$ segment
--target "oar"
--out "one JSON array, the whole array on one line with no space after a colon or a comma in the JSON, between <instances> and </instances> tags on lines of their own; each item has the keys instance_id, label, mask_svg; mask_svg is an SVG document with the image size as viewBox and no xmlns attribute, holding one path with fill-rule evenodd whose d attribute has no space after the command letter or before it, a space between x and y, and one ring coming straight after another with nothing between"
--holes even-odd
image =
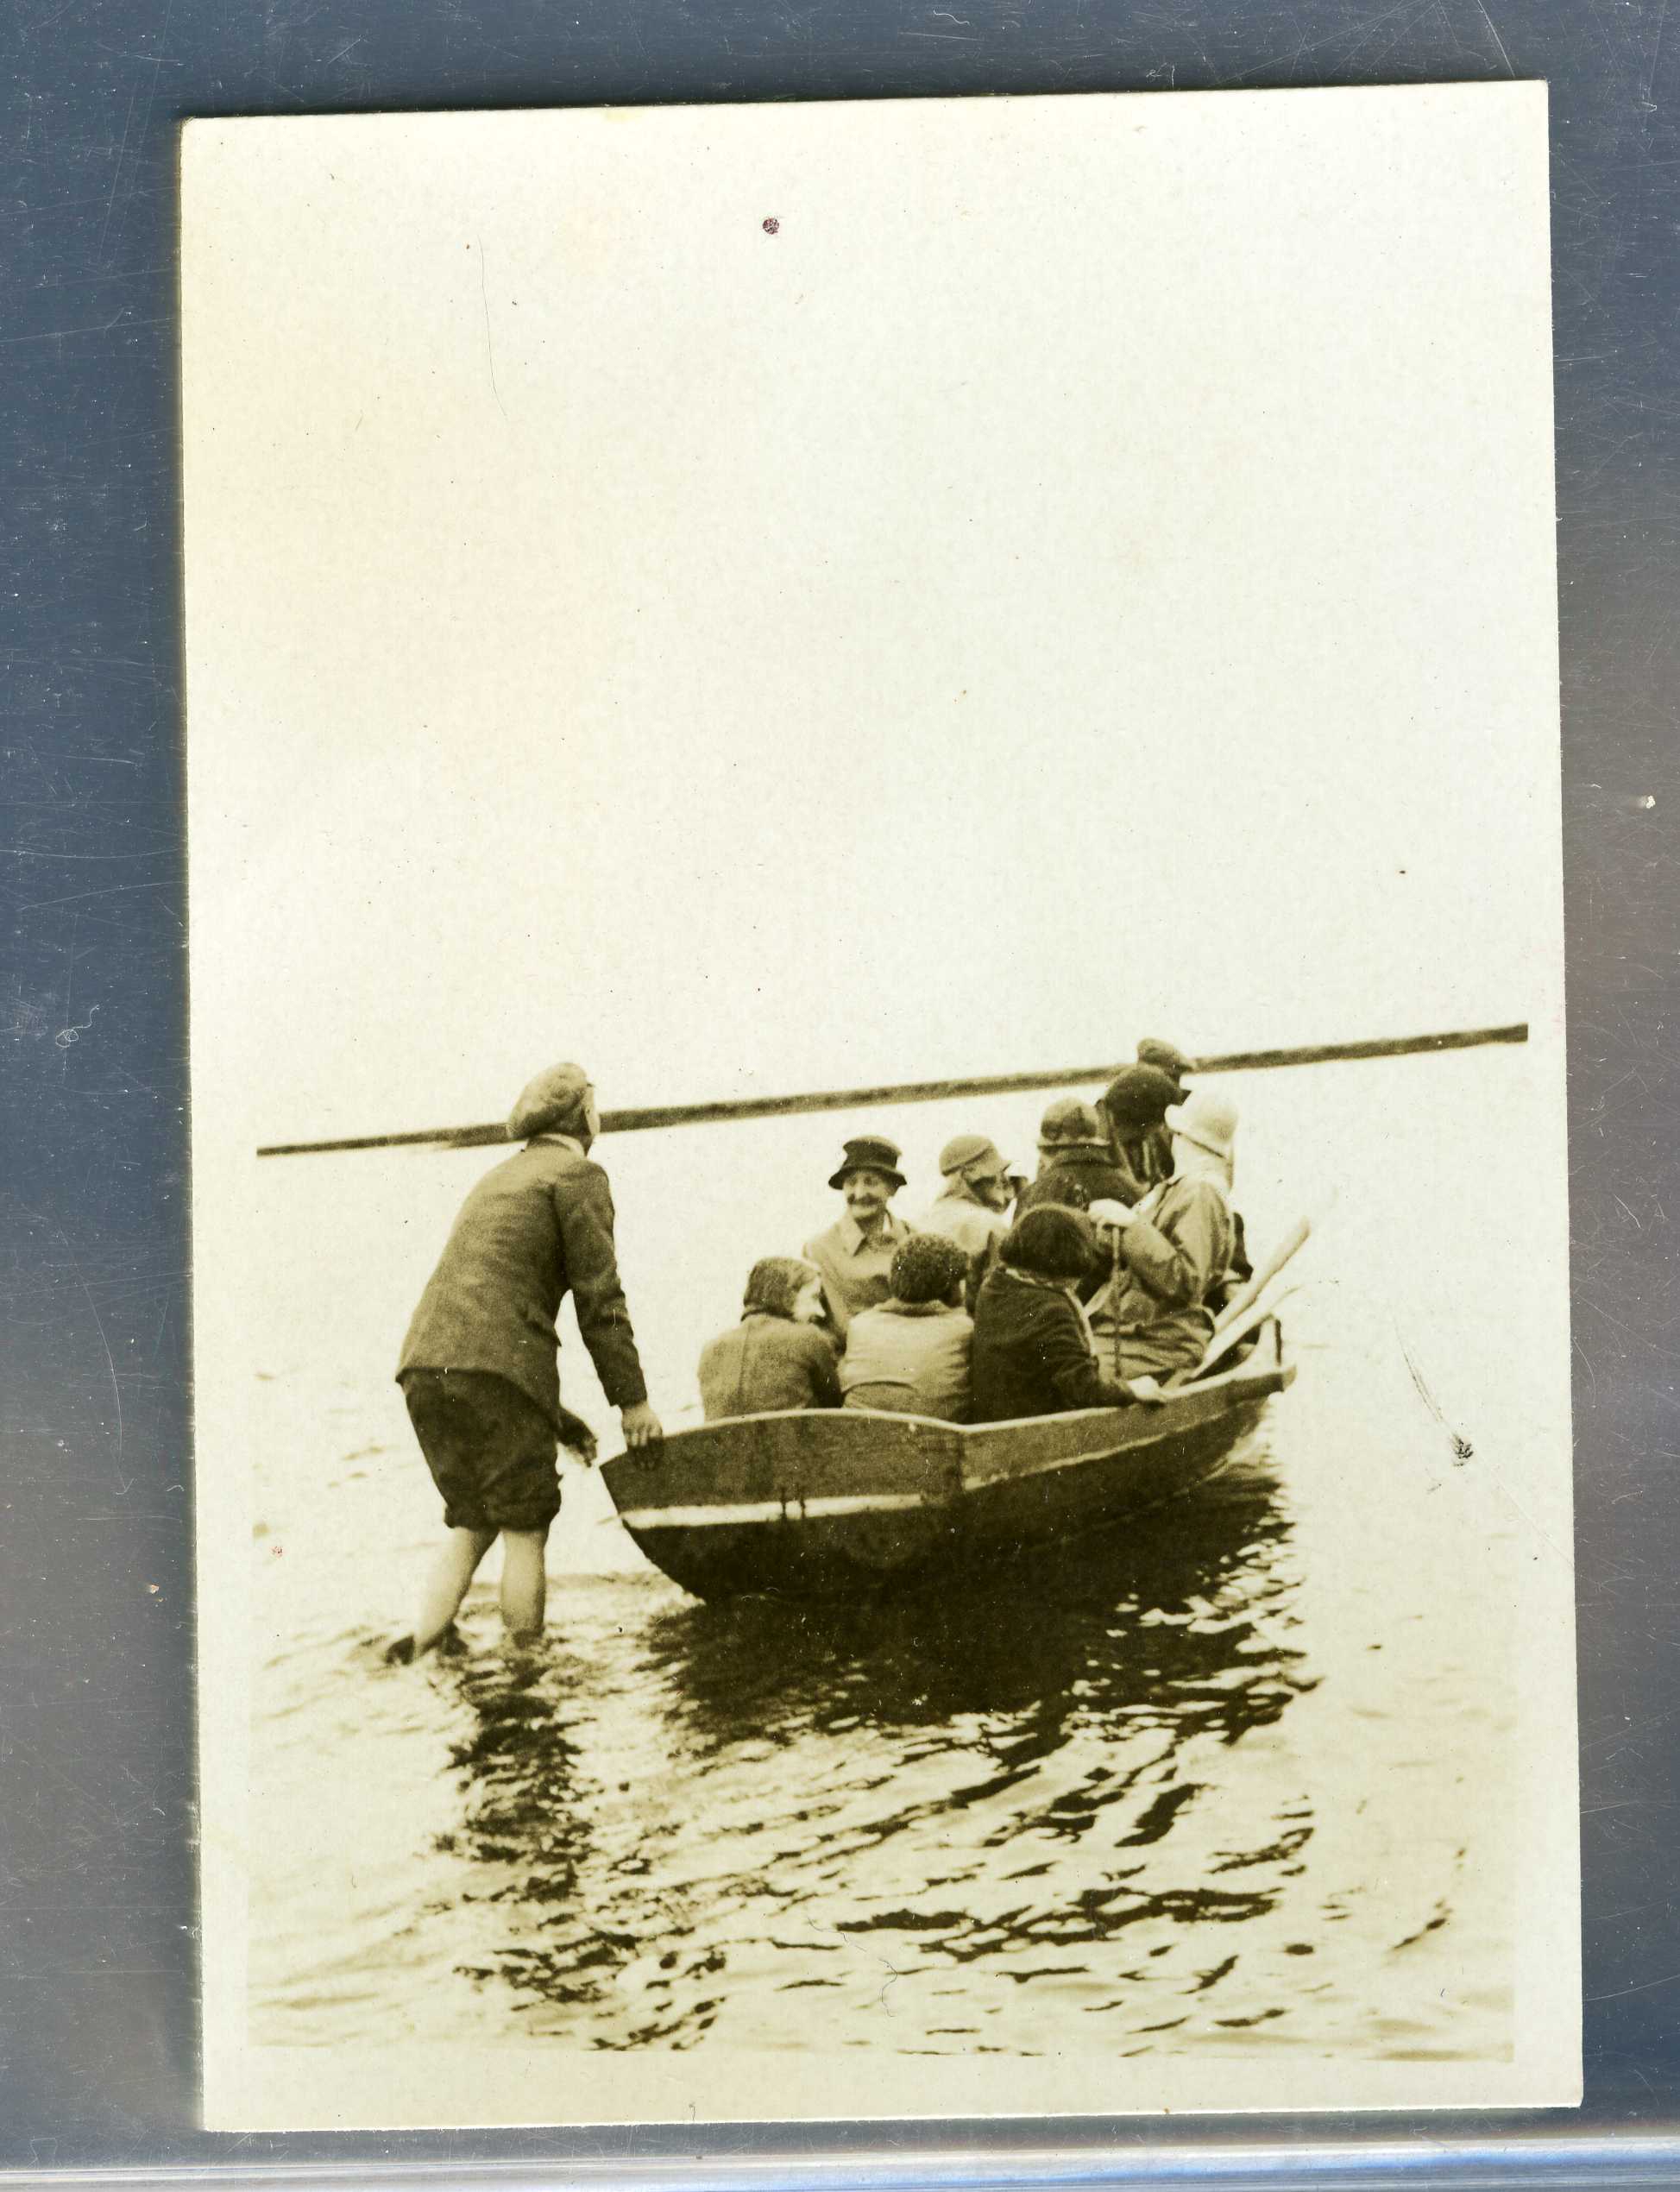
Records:
<instances>
[{"instance_id":1,"label":"oar","mask_svg":"<svg viewBox=\"0 0 1680 2192\"><path fill-rule=\"evenodd\" d=\"M1187 1384L1205 1376L1215 1364L1224 1358L1243 1338L1271 1312L1272 1302L1262 1311L1259 1305L1274 1282L1312 1234L1312 1220L1304 1216L1289 1230L1261 1270L1246 1285L1218 1316L1207 1349L1194 1368L1174 1377L1173 1385Z\"/></svg>"},{"instance_id":2,"label":"oar","mask_svg":"<svg viewBox=\"0 0 1680 2192\"><path fill-rule=\"evenodd\" d=\"M815 1092L789 1095L607 1111L601 1115L602 1132L620 1132L881 1107L896 1105L1092 1086L1111 1080L1122 1066L1094 1065L1058 1070ZM1527 1041L1526 1023L1500 1027L1281 1049L1236 1052L1203 1057L1193 1068L1196 1075L1394 1057ZM270 1145L258 1148L259 1156L344 1152L409 1146L469 1149L506 1143L509 1138L505 1122Z\"/></svg>"},{"instance_id":3,"label":"oar","mask_svg":"<svg viewBox=\"0 0 1680 2192\"><path fill-rule=\"evenodd\" d=\"M1256 1301L1245 1314L1222 1327L1210 1344L1208 1351L1194 1369L1171 1381L1174 1386L1187 1385L1205 1378L1257 1328L1275 1313L1279 1307L1300 1289L1293 1287Z\"/></svg>"},{"instance_id":4,"label":"oar","mask_svg":"<svg viewBox=\"0 0 1680 2192\"><path fill-rule=\"evenodd\" d=\"M1232 1299L1215 1320L1216 1336L1243 1314L1303 1245L1312 1231L1312 1219L1304 1216L1290 1229L1262 1269Z\"/></svg>"}]
</instances>

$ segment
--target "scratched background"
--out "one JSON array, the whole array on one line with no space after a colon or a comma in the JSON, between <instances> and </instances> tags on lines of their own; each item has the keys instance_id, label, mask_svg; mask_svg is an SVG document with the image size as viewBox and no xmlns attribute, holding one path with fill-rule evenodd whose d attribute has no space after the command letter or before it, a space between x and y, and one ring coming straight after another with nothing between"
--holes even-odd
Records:
<instances>
[{"instance_id":1,"label":"scratched background","mask_svg":"<svg viewBox=\"0 0 1680 2192\"><path fill-rule=\"evenodd\" d=\"M1680 2082L1680 1911L1677 1910L1675 1267L1665 1203L1680 1194L1666 1066L1680 954L1671 816L1680 806L1680 25L1664 0L21 0L0 23L0 660L7 803L0 1419L0 2164L31 2168L353 2161L449 2164L468 2150L447 2137L236 2140L198 2132L194 2049L185 922L179 736L173 170L175 123L190 114L1547 78L1551 85L1574 1234L1588 2103L1578 2119L1337 2120L1290 2166L1330 2178L1381 2171L1373 2143L1406 2133L1459 2140L1460 2175L1614 2166L1668 2174ZM1048 2160L1031 2125L909 2131L892 2138L897 2166L960 2174L940 2150L985 2140L988 2167L1022 2176L1095 2167L1139 2178L1172 2146L1224 2182L1266 2174L1254 2124L1089 2122L1076 2127L1083 2159ZM697 2174L694 2134L475 2136L472 2152L509 2164L570 2160ZM818 2133L715 2134L720 2157L781 2155L790 2180ZM841 2126L819 2135L860 2169L884 2134ZM1268 2120L1274 2145L1314 2128Z\"/></svg>"}]
</instances>

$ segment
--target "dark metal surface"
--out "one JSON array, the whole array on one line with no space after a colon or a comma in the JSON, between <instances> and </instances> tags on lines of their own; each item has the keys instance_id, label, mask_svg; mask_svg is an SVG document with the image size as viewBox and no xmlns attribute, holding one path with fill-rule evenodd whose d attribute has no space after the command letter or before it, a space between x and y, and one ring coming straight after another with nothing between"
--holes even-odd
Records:
<instances>
[{"instance_id":1,"label":"dark metal surface","mask_svg":"<svg viewBox=\"0 0 1680 2192\"><path fill-rule=\"evenodd\" d=\"M1680 1210L1671 1030L1680 983L1680 889L1669 816L1680 808L1680 26L1664 0L24 0L0 24L7 1096L1 1402L8 1509L0 1536L4 1851L0 1851L0 2159L23 2168L158 2167L377 2158L457 2171L469 2152L529 2176L558 2157L570 2176L633 2167L702 2181L769 2155L778 2183L810 2181L813 2142L871 2165L871 2183L936 2173L945 2183L1150 2174L1168 2148L1234 2183L1320 2174L1326 2183L1410 2176L1431 2162L1444 2181L1672 2176L1680 2077L1680 1901L1675 1896L1677 1574L1680 1574L1674 1333L1679 1327L1668 1201ZM1066 2128L1079 2151L1049 2154L1044 2126L211 2138L196 2130L186 1274L185 919L179 691L173 169L175 123L186 115L425 107L1216 87L1544 77L1551 82L1578 1450L1588 2101L1581 2117L1086 2123Z\"/></svg>"}]
</instances>

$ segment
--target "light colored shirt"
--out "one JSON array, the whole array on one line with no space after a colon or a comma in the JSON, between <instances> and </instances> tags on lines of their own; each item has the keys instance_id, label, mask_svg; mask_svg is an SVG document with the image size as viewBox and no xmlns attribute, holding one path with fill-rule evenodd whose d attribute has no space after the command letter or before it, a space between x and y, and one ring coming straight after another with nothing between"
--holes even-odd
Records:
<instances>
[{"instance_id":1,"label":"light colored shirt","mask_svg":"<svg viewBox=\"0 0 1680 2192\"><path fill-rule=\"evenodd\" d=\"M883 1303L890 1294L890 1270L896 1251L911 1235L913 1228L888 1211L881 1231L869 1241L849 1213L843 1214L836 1224L803 1245L801 1256L819 1271L830 1318L837 1332L844 1338L854 1314Z\"/></svg>"},{"instance_id":2,"label":"light colored shirt","mask_svg":"<svg viewBox=\"0 0 1680 2192\"><path fill-rule=\"evenodd\" d=\"M840 1370L840 1385L848 1404L916 1414L955 1421L966 1420L970 1395L970 1345L974 1325L967 1313L942 1302L907 1304L890 1300L880 1307L860 1312L853 1320Z\"/></svg>"},{"instance_id":3,"label":"light colored shirt","mask_svg":"<svg viewBox=\"0 0 1680 2192\"><path fill-rule=\"evenodd\" d=\"M1010 1220L1007 1213L992 1211L961 1192L947 1191L915 1223L914 1231L949 1239L972 1260L985 1254L995 1241L1000 1240L1010 1231Z\"/></svg>"}]
</instances>

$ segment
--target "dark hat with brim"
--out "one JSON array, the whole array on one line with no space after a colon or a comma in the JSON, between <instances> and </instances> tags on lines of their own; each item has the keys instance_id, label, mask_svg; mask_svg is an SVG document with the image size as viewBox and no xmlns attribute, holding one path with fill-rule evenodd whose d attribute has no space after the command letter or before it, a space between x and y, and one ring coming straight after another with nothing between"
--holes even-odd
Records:
<instances>
[{"instance_id":1,"label":"dark hat with brim","mask_svg":"<svg viewBox=\"0 0 1680 2192\"><path fill-rule=\"evenodd\" d=\"M1123 1132L1143 1132L1160 1125L1167 1109L1180 1100L1181 1093L1171 1076L1155 1066L1137 1065L1123 1070L1110 1084L1102 1102L1112 1124Z\"/></svg>"},{"instance_id":2,"label":"dark hat with brim","mask_svg":"<svg viewBox=\"0 0 1680 2192\"><path fill-rule=\"evenodd\" d=\"M861 1171L874 1171L890 1180L899 1188L906 1184L905 1176L898 1168L902 1153L898 1146L884 1137L868 1137L846 1141L841 1165L829 1179L828 1185L836 1189L842 1187L848 1175Z\"/></svg>"}]
</instances>

